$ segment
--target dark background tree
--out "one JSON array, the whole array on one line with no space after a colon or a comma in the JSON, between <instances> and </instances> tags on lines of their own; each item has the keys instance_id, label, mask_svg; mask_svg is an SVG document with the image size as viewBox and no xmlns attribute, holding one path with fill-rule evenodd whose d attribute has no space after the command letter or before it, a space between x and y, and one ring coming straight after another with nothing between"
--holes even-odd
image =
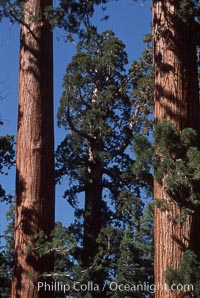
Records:
<instances>
[{"instance_id":1,"label":"dark background tree","mask_svg":"<svg viewBox=\"0 0 200 298\"><path fill-rule=\"evenodd\" d=\"M7 169L6 171L5 168L10 169L14 164L15 151L14 150L14 136L7 135L5 136L0 136L0 174L8 175ZM9 201L9 198L11 198L5 191L2 185L0 183L0 199L5 201Z\"/></svg>"},{"instance_id":2,"label":"dark background tree","mask_svg":"<svg viewBox=\"0 0 200 298\"><path fill-rule=\"evenodd\" d=\"M13 263L12 253L13 247L9 241L9 237L6 233L4 234L1 230L0 239L0 285L1 283L0 295L2 298L6 298L10 295L11 287L11 271ZM8 175L8 171L14 164L15 151L14 150L14 136L7 135L5 136L0 136L0 175ZM4 201L10 204L13 198L11 194L7 194L2 185L0 183L0 202ZM3 121L0 121L0 125L3 125ZM6 230L10 230L10 226L8 226ZM12 227L12 237L13 235L13 225Z\"/></svg>"},{"instance_id":3,"label":"dark background tree","mask_svg":"<svg viewBox=\"0 0 200 298\"><path fill-rule=\"evenodd\" d=\"M14 136L12 135L6 135L4 136L0 136L0 174L7 175L8 175L8 171L15 163L15 159L14 161L15 156L14 145ZM10 198L11 200L11 196L7 194L6 193L2 185L0 183L0 201L4 200L5 201L9 201ZM6 98L4 92L1 92L0 96L0 100L5 100ZM1 119L1 114L0 116L0 125L1 127L4 123Z\"/></svg>"},{"instance_id":4,"label":"dark background tree","mask_svg":"<svg viewBox=\"0 0 200 298\"><path fill-rule=\"evenodd\" d=\"M14 204L9 202L9 209L6 215L6 218L8 223L5 231L0 235L1 239L0 238L1 243L0 250L0 283L1 281L0 295L2 298L6 298L11 296L11 282L12 278L13 258L13 251L14 241L13 237L14 233Z\"/></svg>"},{"instance_id":5,"label":"dark background tree","mask_svg":"<svg viewBox=\"0 0 200 298\"><path fill-rule=\"evenodd\" d=\"M64 192L70 204L76 209L75 214L78 219L78 225L73 225L73 230L81 247L77 251L79 261L87 274L89 279L101 286L111 273L113 262L112 255L119 256L119 244L123 237L123 231L119 230L127 220L127 216L122 214L122 210L128 207L122 206L130 203L130 215L134 216L132 208L137 204L142 205L141 199L136 199L141 196L140 187L145 187L150 181L151 175L146 171L140 172L141 176L137 178L132 172L131 167L133 163L133 159L129 153L133 140L133 136L144 129L148 130L146 117L150 114L152 99L151 92L146 94L145 90L152 91L149 86L151 65L150 50L147 49L139 63L134 62L129 75L124 69L127 62L127 57L124 44L109 30L100 34L92 27L87 33L84 40L78 44L78 51L68 66L64 81L64 91L58 113L58 124L65 127L67 133L66 137L57 150L57 176L59 181L66 174L69 182L69 188ZM78 205L79 194L84 192L84 206L81 210ZM122 190L129 194L128 198L122 196ZM132 84L135 88L131 97ZM129 202L130 196L133 196L133 202ZM107 239L109 233L111 238ZM97 293L92 295L103 295Z\"/></svg>"}]
</instances>

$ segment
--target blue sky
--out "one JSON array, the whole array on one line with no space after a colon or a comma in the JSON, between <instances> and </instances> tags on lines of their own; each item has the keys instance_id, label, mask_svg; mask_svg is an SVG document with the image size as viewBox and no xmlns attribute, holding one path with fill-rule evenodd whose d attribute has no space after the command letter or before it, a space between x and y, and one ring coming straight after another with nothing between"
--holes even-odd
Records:
<instances>
[{"instance_id":1,"label":"blue sky","mask_svg":"<svg viewBox=\"0 0 200 298\"><path fill-rule=\"evenodd\" d=\"M118 38L122 40L126 45L126 49L129 59L129 64L134 59L138 59L140 56L144 47L142 40L146 33L150 33L151 13L150 9L151 1L147 0L144 2L140 0L135 5L133 0L121 0L117 1L112 0L107 6L107 11L103 13L100 6L96 11L93 18L93 22L98 28L99 32L109 29L113 30ZM17 96L19 44L19 26L13 26L7 20L0 24L0 90L6 98L0 101L0 117L4 122L4 126L0 126L0 135L9 134L16 134L17 120ZM64 137L65 133L63 129L57 128L56 123L56 115L59 104L59 99L62 92L62 82L66 67L76 50L76 45L65 41L65 33L55 28L54 37L54 83L55 129L55 143L56 147ZM62 197L65 187L64 185L57 187L56 196L56 220L61 220L64 224L68 224L72 218L72 211ZM14 169L5 177L1 176L1 182L8 192L14 194L15 190L15 171ZM7 207L2 202L0 212L0 235L6 226L5 214ZM100 21L106 13L110 16L108 21Z\"/></svg>"}]
</instances>

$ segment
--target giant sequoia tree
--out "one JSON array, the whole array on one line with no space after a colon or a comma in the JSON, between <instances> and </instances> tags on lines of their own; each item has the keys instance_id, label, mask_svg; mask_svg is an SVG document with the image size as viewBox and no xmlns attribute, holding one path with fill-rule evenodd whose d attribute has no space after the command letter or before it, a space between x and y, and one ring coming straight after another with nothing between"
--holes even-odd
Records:
<instances>
[{"instance_id":1,"label":"giant sequoia tree","mask_svg":"<svg viewBox=\"0 0 200 298\"><path fill-rule=\"evenodd\" d=\"M51 271L53 267L53 256L46 256L40 257L34 246L35 239L33 239L33 234L37 235L38 231L43 231L48 237L54 225L54 169L53 146L53 108L52 95L53 91L52 68L53 59L52 54L52 29L50 24L59 26L70 32L75 33L79 32L80 26L84 23L88 23L88 17L94 13L94 4L107 3L107 0L86 1L59 1L57 9L52 9L52 1L48 0L40 1L2 1L0 15L9 17L13 21L21 22L20 43L19 97L18 114L17 155L16 196L15 244L15 249L14 262L12 292L13 297L25 297L28 295L34 297L50 297L53 293L41 292L37 293L37 287L28 292L27 289L28 285L37 285L39 277L44 271Z\"/></svg>"},{"instance_id":2,"label":"giant sequoia tree","mask_svg":"<svg viewBox=\"0 0 200 298\"><path fill-rule=\"evenodd\" d=\"M23 1L23 20L21 24L20 41L19 95L18 108L17 154L16 166L17 170L16 181L16 205L15 228L15 245L12 290L12 297L53 297L53 293L37 291L37 283L41 274L53 270L53 256L51 255L40 258L36 250L34 250L34 243L33 236L42 231L49 237L51 231L54 227L54 145L53 122L53 70L52 66L53 60L52 53L52 31L50 26L43 14L45 6L52 4L51 0L39 1L41 0L33 1ZM30 284L34 286L28 290Z\"/></svg>"},{"instance_id":3,"label":"giant sequoia tree","mask_svg":"<svg viewBox=\"0 0 200 298\"><path fill-rule=\"evenodd\" d=\"M133 162L133 155L129 154L134 135L141 131L144 125L144 119L150 112L151 105L150 70L151 61L149 48L139 63L133 63L132 68L129 74L124 70L127 63L127 57L124 44L109 30L99 34L93 28L88 30L84 41L78 43L78 51L68 66L64 81L64 91L58 113L58 124L64 126L67 132L66 137L57 150L58 179L66 175L70 182L65 195L72 206L76 208L76 216L80 219L79 224L74 230L78 241L82 247L79 262L88 274L88 278L101 286L103 281L115 270L110 264L120 255L119 248L123 235L124 230L131 226L130 236L136 230L138 213L142 214L140 195L140 187L145 186L145 178L150 178L147 172L137 180L131 169ZM77 197L82 191L84 195L84 205L83 210L79 209ZM113 205L110 209L109 197ZM123 238L127 246L127 237ZM133 86L134 93L130 94ZM149 95L144 91L150 90Z\"/></svg>"},{"instance_id":4,"label":"giant sequoia tree","mask_svg":"<svg viewBox=\"0 0 200 298\"><path fill-rule=\"evenodd\" d=\"M83 245L83 254L82 261L85 268L93 266L98 247L97 239L101 229L105 226L106 210L105 202L103 200L103 187L111 182L102 182L110 160L114 160L118 156L119 163L122 163L125 149L129 143L132 135L129 125L129 121L131 113L131 104L127 94L127 86L126 77L124 71L124 66L127 62L127 57L124 50L124 46L114 35L110 30L100 35L93 30L88 31L89 37L85 43L79 43L80 50L69 65L67 71L64 83L65 89L58 114L59 124L64 126L71 131L66 137L59 150L62 172L65 170L70 171L70 179L74 180L71 188L66 193L73 203L75 194L85 191L85 195ZM107 173L112 181L119 173L118 168L111 170L107 169ZM100 277L95 277L97 283L101 284ZM75 182L77 179L78 185Z\"/></svg>"},{"instance_id":5,"label":"giant sequoia tree","mask_svg":"<svg viewBox=\"0 0 200 298\"><path fill-rule=\"evenodd\" d=\"M194 128L199 136L200 130L199 104L196 53L196 32L194 18L194 1L166 1L155 0L153 3L153 29L154 51L155 91L155 123L157 124L163 120L166 119L174 124L176 128L180 131L187 127ZM158 199L160 206L167 206L167 208L155 208L155 283L163 285L165 284L164 274L168 266L176 268L185 250L191 247L198 255L200 251L199 241L196 234L199 229L199 209L198 205L194 208L186 213L184 220L179 224L174 222L181 216L183 208L187 199L187 193L179 195L179 201L176 195L176 200L166 192L166 180L170 172L164 175L159 183L155 180L154 193L155 199ZM156 298L162 297L177 297L177 294L160 288L156 293ZM156 157L162 160L166 157L160 149L158 144L163 141L159 140L156 150ZM196 185L196 191L200 190L198 185ZM176 148L174 148L174 156L176 156ZM166 125L165 132L169 131ZM180 160L184 157L179 155Z\"/></svg>"}]
</instances>

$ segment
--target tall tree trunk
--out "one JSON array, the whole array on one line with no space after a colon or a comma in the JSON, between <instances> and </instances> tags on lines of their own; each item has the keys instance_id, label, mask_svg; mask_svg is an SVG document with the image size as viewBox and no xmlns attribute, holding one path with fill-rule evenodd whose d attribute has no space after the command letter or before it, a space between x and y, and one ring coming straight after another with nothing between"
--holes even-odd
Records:
<instances>
[{"instance_id":1,"label":"tall tree trunk","mask_svg":"<svg viewBox=\"0 0 200 298\"><path fill-rule=\"evenodd\" d=\"M52 33L51 27L43 17L42 12L45 6L53 4L51 0L26 0L23 5L24 19L21 25L20 42L19 88L18 111L17 152L17 156L16 165L17 169L16 178L16 204L14 261L12 288L12 298L54 297L52 292L41 290L38 292L37 288L41 273L53 270L53 255L40 257L34 247L34 237L39 231L43 231L49 238L51 230L54 228L54 149L53 116L53 66Z\"/></svg>"},{"instance_id":2,"label":"tall tree trunk","mask_svg":"<svg viewBox=\"0 0 200 298\"><path fill-rule=\"evenodd\" d=\"M103 280L103 272L100 270L97 272L94 267L95 257L98 251L98 246L97 239L99 235L101 229L103 225L103 221L102 194L102 190L103 186L102 175L103 175L102 168L102 163L100 159L96 157L96 153L102 151L102 145L97 143L97 144L91 142L89 146L88 158L87 177L87 181L85 185L86 188L85 193L85 199L84 222L84 226L83 249L83 266L89 270L90 281L92 281L102 288ZM100 294L102 293L94 292L92 297L101 297Z\"/></svg>"},{"instance_id":3,"label":"tall tree trunk","mask_svg":"<svg viewBox=\"0 0 200 298\"><path fill-rule=\"evenodd\" d=\"M171 121L177 129L181 130L187 127L191 127L200 132L200 125L198 89L195 36L194 27L194 19L191 14L186 23L178 16L178 7L181 1L173 0L153 0L153 30L154 52L155 90L154 98L155 100L155 124L165 119ZM168 221L168 216L178 217L180 214L180 207L171 200L166 193L164 187L159 186L155 180L154 193L155 199L165 200L169 203L171 208L170 212L155 208L155 284L160 286L155 295L156 298L166 298L179 297L177 293L167 291L163 288L165 284L164 273L168 265L176 269L185 249L190 248L194 249L199 254L199 243L195 243L194 232L198 230L199 224L197 220L198 214L193 217L188 215L183 225L174 225L172 221Z\"/></svg>"}]
</instances>

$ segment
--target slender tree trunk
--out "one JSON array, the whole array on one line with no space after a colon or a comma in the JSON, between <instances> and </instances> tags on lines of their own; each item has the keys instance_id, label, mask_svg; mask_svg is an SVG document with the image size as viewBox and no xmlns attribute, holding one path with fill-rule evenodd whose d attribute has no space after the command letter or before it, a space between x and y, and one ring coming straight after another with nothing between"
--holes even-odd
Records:
<instances>
[{"instance_id":1,"label":"slender tree trunk","mask_svg":"<svg viewBox=\"0 0 200 298\"><path fill-rule=\"evenodd\" d=\"M99 153L102 148L101 144L95 144L95 142L89 145L89 153L87 173L87 180L85 194L85 201L84 224L83 252L83 266L89 270L90 281L92 281L102 287L103 279L103 273L100 269L97 273L94 268L94 260L96 255L98 251L98 246L97 239L103 224L103 219L102 196L102 163L100 159L95 156L97 151ZM93 295L95 297L100 297L98 292L94 292Z\"/></svg>"},{"instance_id":2,"label":"slender tree trunk","mask_svg":"<svg viewBox=\"0 0 200 298\"><path fill-rule=\"evenodd\" d=\"M34 241L33 237L41 230L49 237L51 231L54 227L54 144L53 121L53 67L52 34L51 27L42 15L42 11L45 6L53 4L51 0L26 0L23 5L24 17L23 24L21 24L20 43L19 88L18 115L17 148L17 156L16 165L17 169L16 178L16 204L14 261L12 288L12 298L54 297L52 292L41 290L38 292L37 288L41 273L53 270L53 256L48 256L40 257L34 247Z\"/></svg>"},{"instance_id":3,"label":"slender tree trunk","mask_svg":"<svg viewBox=\"0 0 200 298\"><path fill-rule=\"evenodd\" d=\"M164 119L171 121L177 129L181 130L187 127L191 127L200 132L200 125L198 89L195 36L194 29L194 20L191 15L189 22L185 23L178 17L177 9L180 1L174 0L153 0L153 28L154 50L155 91L154 97L155 101L155 122L156 124ZM162 298L182 297L182 293L178 294L165 290L164 286L165 284L164 273L168 265L176 269L185 249L190 248L194 249L199 254L199 243L195 242L194 233L198 231L199 223L198 214L192 217L188 215L183 225L174 224L167 219L169 215L176 219L180 214L180 207L176 204L167 196L164 186L160 187L155 180L154 193L155 199L159 199L167 201L170 205L170 211L162 211L158 208L155 208L155 283L160 288L156 290L155 298Z\"/></svg>"}]
</instances>

